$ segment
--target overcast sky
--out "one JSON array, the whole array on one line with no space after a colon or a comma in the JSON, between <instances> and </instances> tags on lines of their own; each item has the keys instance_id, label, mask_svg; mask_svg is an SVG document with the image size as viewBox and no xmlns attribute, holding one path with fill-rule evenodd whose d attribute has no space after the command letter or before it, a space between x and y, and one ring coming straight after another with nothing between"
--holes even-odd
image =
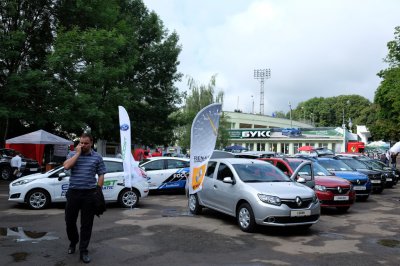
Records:
<instances>
[{"instance_id":1,"label":"overcast sky","mask_svg":"<svg viewBox=\"0 0 400 266\"><path fill-rule=\"evenodd\" d=\"M382 61L387 54L387 42L394 39L394 28L400 25L400 1L396 0L236 0L143 0L150 10L154 10L160 17L167 29L178 33L182 50L179 59L179 72L192 77L199 83L207 84L213 74L217 74L217 90L225 93L223 110L232 111L237 108L247 113L252 112L252 103L254 98L254 111L260 114L260 81L254 78L254 69L271 69L271 77L264 82L264 114L271 115L273 111L289 111L289 101L294 109L301 102L314 97L329 97L342 95L357 94L373 101L374 94L381 81L376 74L388 65ZM176 85L182 90L187 90L186 79Z\"/></svg>"}]
</instances>

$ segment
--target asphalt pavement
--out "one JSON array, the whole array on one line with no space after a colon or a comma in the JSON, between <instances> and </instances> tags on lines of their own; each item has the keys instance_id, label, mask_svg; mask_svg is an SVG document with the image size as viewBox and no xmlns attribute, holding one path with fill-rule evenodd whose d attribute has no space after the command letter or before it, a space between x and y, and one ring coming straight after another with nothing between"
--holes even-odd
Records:
<instances>
[{"instance_id":1,"label":"asphalt pavement","mask_svg":"<svg viewBox=\"0 0 400 266\"><path fill-rule=\"evenodd\" d=\"M238 227L234 218L206 209L199 217L188 214L187 201L184 194L153 194L141 201L137 209L124 209L115 204L109 204L106 212L99 218L95 217L92 239L88 250L92 258L91 265L321 265L399 265L400 253L400 184L393 188L384 190L383 194L372 194L367 202L356 202L347 213L341 214L333 210L323 211L320 221L305 232L287 229L260 227L256 233L249 234L242 232ZM8 202L8 182L0 180L0 265L84 265L79 260L79 254L67 255L68 242L65 230L64 215L64 204L53 205L45 210L36 211Z\"/></svg>"}]
</instances>

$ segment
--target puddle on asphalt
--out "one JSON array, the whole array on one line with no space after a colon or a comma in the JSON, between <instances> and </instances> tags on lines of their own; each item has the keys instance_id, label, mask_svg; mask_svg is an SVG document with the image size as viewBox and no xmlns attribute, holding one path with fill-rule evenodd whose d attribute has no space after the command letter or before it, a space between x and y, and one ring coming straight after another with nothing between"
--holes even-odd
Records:
<instances>
[{"instance_id":1,"label":"puddle on asphalt","mask_svg":"<svg viewBox=\"0 0 400 266\"><path fill-rule=\"evenodd\" d=\"M59 237L55 236L54 233L50 232L41 232L25 230L21 227L13 227L5 228L1 227L0 230L0 236L8 237L13 239L17 242L29 241L35 243L33 242L37 242L45 240L52 240L59 239Z\"/></svg>"},{"instance_id":2,"label":"puddle on asphalt","mask_svg":"<svg viewBox=\"0 0 400 266\"><path fill-rule=\"evenodd\" d=\"M162 217L174 217L189 216L193 216L195 215L191 214L189 210L184 210L170 209L165 209L163 210L162 211Z\"/></svg>"},{"instance_id":3,"label":"puddle on asphalt","mask_svg":"<svg viewBox=\"0 0 400 266\"><path fill-rule=\"evenodd\" d=\"M400 241L391 239L382 239L378 241L379 244L383 246L394 248L395 247L400 247Z\"/></svg>"}]
</instances>

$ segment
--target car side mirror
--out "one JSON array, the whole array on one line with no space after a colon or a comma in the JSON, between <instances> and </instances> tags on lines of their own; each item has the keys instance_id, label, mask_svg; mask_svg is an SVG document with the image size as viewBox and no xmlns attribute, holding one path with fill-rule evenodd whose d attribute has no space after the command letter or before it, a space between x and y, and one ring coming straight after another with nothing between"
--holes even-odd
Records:
<instances>
[{"instance_id":1,"label":"car side mirror","mask_svg":"<svg viewBox=\"0 0 400 266\"><path fill-rule=\"evenodd\" d=\"M235 184L235 182L232 177L226 177L223 179L223 183L229 183L233 185Z\"/></svg>"},{"instance_id":2,"label":"car side mirror","mask_svg":"<svg viewBox=\"0 0 400 266\"><path fill-rule=\"evenodd\" d=\"M58 181L60 181L67 176L66 175L65 173L60 173L58 176Z\"/></svg>"},{"instance_id":3,"label":"car side mirror","mask_svg":"<svg viewBox=\"0 0 400 266\"><path fill-rule=\"evenodd\" d=\"M306 179L303 177L298 177L296 181L299 183L306 183Z\"/></svg>"}]
</instances>

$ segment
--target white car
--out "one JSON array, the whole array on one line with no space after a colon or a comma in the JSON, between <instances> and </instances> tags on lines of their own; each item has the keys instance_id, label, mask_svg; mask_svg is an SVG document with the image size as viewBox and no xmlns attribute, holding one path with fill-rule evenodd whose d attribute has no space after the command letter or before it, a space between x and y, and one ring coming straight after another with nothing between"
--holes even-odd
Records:
<instances>
[{"instance_id":1,"label":"white car","mask_svg":"<svg viewBox=\"0 0 400 266\"><path fill-rule=\"evenodd\" d=\"M9 201L19 203L26 203L32 209L44 209L52 202L66 202L65 196L69 185L70 170L66 170L61 166L44 173L38 173L22 177L10 183L9 188ZM123 164L121 159L104 157L103 159L107 170L104 180L103 191L104 197L106 202L118 202L124 207L129 208L134 207L138 204L140 197L146 197L149 192L149 188L146 175L141 181L134 183L132 189L126 188L124 184Z\"/></svg>"},{"instance_id":2,"label":"white car","mask_svg":"<svg viewBox=\"0 0 400 266\"><path fill-rule=\"evenodd\" d=\"M169 157L163 156L165 157L154 157L146 159L140 163L140 167L145 170L149 180L149 186L150 190L170 190L174 189L183 190L185 189L186 181L189 175L190 167L190 159L186 158Z\"/></svg>"}]
</instances>

